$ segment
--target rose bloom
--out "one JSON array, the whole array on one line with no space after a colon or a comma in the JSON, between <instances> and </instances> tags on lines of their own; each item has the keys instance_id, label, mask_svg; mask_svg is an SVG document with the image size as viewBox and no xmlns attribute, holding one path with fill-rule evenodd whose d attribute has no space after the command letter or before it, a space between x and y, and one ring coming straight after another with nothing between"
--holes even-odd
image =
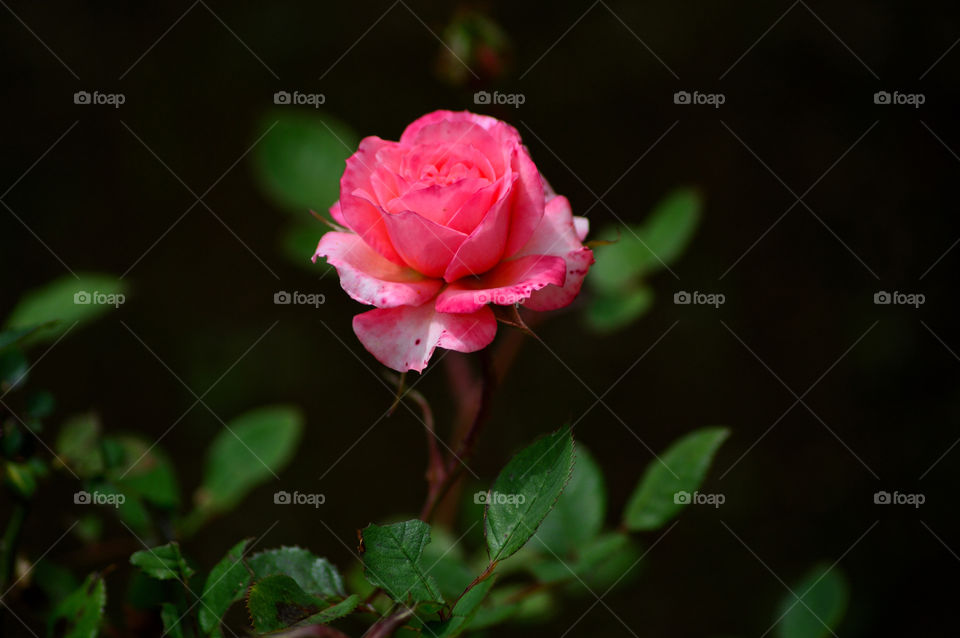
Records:
<instances>
[{"instance_id":1,"label":"rose bloom","mask_svg":"<svg viewBox=\"0 0 960 638\"><path fill-rule=\"evenodd\" d=\"M582 244L588 229L587 219L573 216L567 198L553 194L542 178L515 128L494 118L466 112L435 111L409 124L398 142L367 136L348 160L340 184L340 198L329 211L345 232L331 231L322 236L313 259L322 256L337 269L342 287L354 300L377 307L354 317L353 328L361 342L380 362L398 371L423 370L437 347L466 352L481 350L494 339L498 323L490 306L520 304L537 312L566 307L577 295L594 258L591 250Z\"/></svg>"}]
</instances>

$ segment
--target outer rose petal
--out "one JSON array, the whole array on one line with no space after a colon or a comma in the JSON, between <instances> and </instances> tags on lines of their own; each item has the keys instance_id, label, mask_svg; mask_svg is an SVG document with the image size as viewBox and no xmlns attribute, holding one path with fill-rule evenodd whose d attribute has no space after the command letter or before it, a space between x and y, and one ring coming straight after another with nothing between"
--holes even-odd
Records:
<instances>
[{"instance_id":1,"label":"outer rose petal","mask_svg":"<svg viewBox=\"0 0 960 638\"><path fill-rule=\"evenodd\" d=\"M432 304L428 303L417 307L407 306L385 309L376 309L355 316L353 322L354 330L364 347L382 363L395 370L402 372L409 370L422 371L428 363L436 347L466 352L471 352L484 348L495 338L497 326L492 309L484 307L470 314L450 314L437 312Z\"/></svg>"},{"instance_id":2,"label":"outer rose petal","mask_svg":"<svg viewBox=\"0 0 960 638\"><path fill-rule=\"evenodd\" d=\"M537 311L554 310L568 305L579 293L584 277L594 261L593 253L590 249L583 246L581 242L589 227L585 218L573 217L568 200L562 196L556 196L547 203L544 216L531 239L520 251L519 255L540 254L553 255L563 257L566 262L566 279L562 287L549 287L535 292L524 302L524 306Z\"/></svg>"},{"instance_id":3,"label":"outer rose petal","mask_svg":"<svg viewBox=\"0 0 960 638\"><path fill-rule=\"evenodd\" d=\"M520 176L514 186L514 203L508 241L504 253L505 257L512 257L528 242L544 215L544 203L545 193L544 184L539 172L525 148L517 144L511 160L511 169Z\"/></svg>"},{"instance_id":4,"label":"outer rose petal","mask_svg":"<svg viewBox=\"0 0 960 638\"><path fill-rule=\"evenodd\" d=\"M331 231L325 234L320 241L313 259L322 256L337 269L341 285L348 295L359 302L385 308L407 305L417 306L433 298L442 286L442 281L424 277L412 269L395 264L375 252L356 234Z\"/></svg>"},{"instance_id":5,"label":"outer rose petal","mask_svg":"<svg viewBox=\"0 0 960 638\"><path fill-rule=\"evenodd\" d=\"M383 213L383 219L393 245L406 264L428 277L441 277L467 235L431 221L412 211L405 211L397 214Z\"/></svg>"},{"instance_id":6,"label":"outer rose petal","mask_svg":"<svg viewBox=\"0 0 960 638\"><path fill-rule=\"evenodd\" d=\"M377 165L376 155L378 150L397 144L374 137L367 137L362 140L356 153L346 160L346 168L340 182L340 214L346 225L355 232L376 251L388 259L399 264L404 263L399 254L393 246L382 218L383 213L373 201L375 197L371 194L369 198L358 196L356 192L372 193L373 189L370 182L371 175Z\"/></svg>"},{"instance_id":7,"label":"outer rose petal","mask_svg":"<svg viewBox=\"0 0 960 638\"><path fill-rule=\"evenodd\" d=\"M437 298L436 309L441 312L466 313L473 312L489 303L500 305L511 305L527 299L533 292L548 286L563 286L565 278L566 262L560 257L546 255L530 255L502 262L493 269L477 279L468 278L449 285Z\"/></svg>"},{"instance_id":8,"label":"outer rose petal","mask_svg":"<svg viewBox=\"0 0 960 638\"><path fill-rule=\"evenodd\" d=\"M438 110L422 116L407 126L400 139L400 142L405 144L413 142L422 128L440 122L447 120L454 121L464 121L476 124L488 130L500 122L500 121L493 117L475 114L468 111L461 111L457 112L446 110Z\"/></svg>"}]
</instances>

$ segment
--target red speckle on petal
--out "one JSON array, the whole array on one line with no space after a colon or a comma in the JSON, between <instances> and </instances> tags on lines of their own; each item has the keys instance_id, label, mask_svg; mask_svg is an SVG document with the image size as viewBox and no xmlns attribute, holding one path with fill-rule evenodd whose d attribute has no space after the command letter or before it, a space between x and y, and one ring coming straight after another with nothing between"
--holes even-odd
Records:
<instances>
[{"instance_id":1,"label":"red speckle on petal","mask_svg":"<svg viewBox=\"0 0 960 638\"><path fill-rule=\"evenodd\" d=\"M418 338L415 342L415 345L420 345L421 341L422 340Z\"/></svg>"}]
</instances>

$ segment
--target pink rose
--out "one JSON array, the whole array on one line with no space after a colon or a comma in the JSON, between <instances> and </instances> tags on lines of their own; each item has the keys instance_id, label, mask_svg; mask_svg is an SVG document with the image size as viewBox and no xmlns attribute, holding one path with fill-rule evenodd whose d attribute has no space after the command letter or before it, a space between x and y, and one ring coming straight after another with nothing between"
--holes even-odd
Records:
<instances>
[{"instance_id":1,"label":"pink rose","mask_svg":"<svg viewBox=\"0 0 960 638\"><path fill-rule=\"evenodd\" d=\"M436 347L468 352L482 349L493 340L498 325L489 304L508 305L519 303L538 312L567 306L576 296L593 259L592 251L581 243L588 230L587 219L573 216L568 200L549 191L514 128L494 118L463 112L437 111L421 117L408 126L397 143L370 136L361 141L358 151L347 160L338 202L331 207L332 218L351 232L327 232L320 241L313 259L322 256L337 269L343 289L357 301L377 307L354 317L353 327L362 344L381 362L397 371L424 370Z\"/></svg>"}]
</instances>

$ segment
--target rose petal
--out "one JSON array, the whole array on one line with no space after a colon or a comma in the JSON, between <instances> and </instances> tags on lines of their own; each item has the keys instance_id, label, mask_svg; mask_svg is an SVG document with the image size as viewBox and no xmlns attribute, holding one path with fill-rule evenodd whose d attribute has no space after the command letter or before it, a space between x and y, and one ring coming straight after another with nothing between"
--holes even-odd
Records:
<instances>
[{"instance_id":1,"label":"rose petal","mask_svg":"<svg viewBox=\"0 0 960 638\"><path fill-rule=\"evenodd\" d=\"M472 113L468 111L461 111L457 112L446 110L438 110L422 116L407 126L400 139L400 143L412 143L424 127L444 121L460 121L472 123L489 130L501 122L493 117Z\"/></svg>"},{"instance_id":2,"label":"rose petal","mask_svg":"<svg viewBox=\"0 0 960 638\"><path fill-rule=\"evenodd\" d=\"M515 182L515 176L511 175L509 179L505 178L498 183L499 198L484 211L484 216L460 246L443 275L446 281L451 282L467 276L483 274L498 264L502 258L508 235L512 201L510 185ZM478 193L478 199L482 200L488 193ZM468 205L476 205L476 200ZM468 216L476 213L467 212Z\"/></svg>"},{"instance_id":3,"label":"rose petal","mask_svg":"<svg viewBox=\"0 0 960 638\"><path fill-rule=\"evenodd\" d=\"M588 226L586 219L573 217L569 202L564 196L557 196L547 203L542 221L528 243L519 251L518 255L552 255L563 257L566 263L566 277L563 286L551 286L535 292L524 302L524 306L539 311L553 310L569 305L578 294L584 278L594 260L592 251L581 244Z\"/></svg>"},{"instance_id":4,"label":"rose petal","mask_svg":"<svg viewBox=\"0 0 960 638\"><path fill-rule=\"evenodd\" d=\"M382 363L395 370L402 372L409 370L422 371L428 363L436 347L466 352L471 352L484 348L495 338L497 326L493 312L487 306L469 314L450 314L437 312L432 304L427 303L417 307L407 306L385 309L376 309L355 316L353 322L354 330L364 347Z\"/></svg>"},{"instance_id":5,"label":"rose petal","mask_svg":"<svg viewBox=\"0 0 960 638\"><path fill-rule=\"evenodd\" d=\"M563 286L566 268L566 263L562 257L544 255L530 255L502 262L486 274L476 279L468 278L450 284L437 296L436 309L441 312L470 313L489 303L500 305L510 305L521 302L530 297L532 293L548 286Z\"/></svg>"},{"instance_id":6,"label":"rose petal","mask_svg":"<svg viewBox=\"0 0 960 638\"><path fill-rule=\"evenodd\" d=\"M337 269L341 285L351 298L363 303L385 308L407 305L417 306L433 298L442 286L442 281L425 277L410 268L398 265L386 259L373 250L357 234L332 231L326 233L320 241L313 259L322 256Z\"/></svg>"},{"instance_id":7,"label":"rose petal","mask_svg":"<svg viewBox=\"0 0 960 638\"><path fill-rule=\"evenodd\" d=\"M514 150L511 159L512 170L520 176L513 187L514 195L513 209L508 241L504 253L504 257L512 257L528 242L543 217L545 192L543 182L539 172L525 148L518 145Z\"/></svg>"},{"instance_id":8,"label":"rose petal","mask_svg":"<svg viewBox=\"0 0 960 638\"><path fill-rule=\"evenodd\" d=\"M467 235L431 221L412 211L405 211L400 213L384 213L383 218L392 244L405 263L419 272L429 277L441 277Z\"/></svg>"},{"instance_id":9,"label":"rose petal","mask_svg":"<svg viewBox=\"0 0 960 638\"><path fill-rule=\"evenodd\" d=\"M346 160L346 168L340 182L340 212L346 226L355 232L375 250L386 258L399 264L404 263L391 243L385 224L382 220L382 210L377 206L370 181L370 177L377 165L376 154L379 149L396 144L376 137L367 137L362 140L356 153Z\"/></svg>"}]
</instances>

